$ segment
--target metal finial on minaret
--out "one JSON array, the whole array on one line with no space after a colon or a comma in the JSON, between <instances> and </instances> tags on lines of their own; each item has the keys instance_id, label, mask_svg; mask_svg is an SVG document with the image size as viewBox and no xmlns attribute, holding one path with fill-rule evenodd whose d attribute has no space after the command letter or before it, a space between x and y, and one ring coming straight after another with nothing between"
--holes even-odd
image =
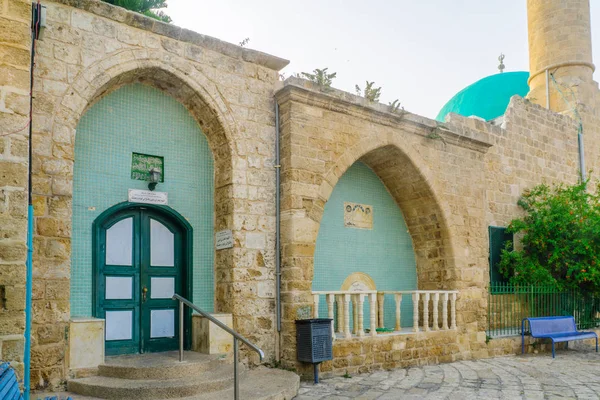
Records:
<instances>
[{"instance_id":1,"label":"metal finial on minaret","mask_svg":"<svg viewBox=\"0 0 600 400\"><path fill-rule=\"evenodd\" d=\"M504 66L503 60L505 59L505 56L502 52L498 58L498 59L500 63L498 67L500 73L504 73L503 72L505 68L505 64Z\"/></svg>"}]
</instances>

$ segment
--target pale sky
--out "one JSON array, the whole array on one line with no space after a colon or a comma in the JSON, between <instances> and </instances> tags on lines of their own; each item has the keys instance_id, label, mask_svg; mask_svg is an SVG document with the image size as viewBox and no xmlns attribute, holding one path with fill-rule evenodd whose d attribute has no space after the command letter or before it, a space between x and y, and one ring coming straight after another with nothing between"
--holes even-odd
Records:
<instances>
[{"instance_id":1,"label":"pale sky","mask_svg":"<svg viewBox=\"0 0 600 400\"><path fill-rule=\"evenodd\" d=\"M407 110L433 119L445 103L458 91L479 79L497 72L499 53L505 53L506 71L529 70L527 35L526 0L306 0L302 1L272 0L168 0L167 14L171 16L174 24L236 44L247 38L251 39L247 47L275 55L290 60L290 65L282 71L287 75L328 67L330 72L338 72L333 87L354 93L355 83L364 86L365 80L373 81L382 88L381 102L386 103L398 98ZM600 58L600 0L592 0L592 30L595 61Z\"/></svg>"}]
</instances>

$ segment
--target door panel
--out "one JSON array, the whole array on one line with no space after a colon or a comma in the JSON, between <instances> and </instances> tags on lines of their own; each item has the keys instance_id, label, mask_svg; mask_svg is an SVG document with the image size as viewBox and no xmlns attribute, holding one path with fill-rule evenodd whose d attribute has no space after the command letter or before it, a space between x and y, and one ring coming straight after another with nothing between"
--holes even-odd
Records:
<instances>
[{"instance_id":1,"label":"door panel","mask_svg":"<svg viewBox=\"0 0 600 400\"><path fill-rule=\"evenodd\" d=\"M100 233L96 239L99 253L98 258L99 271L96 275L97 317L105 319L105 327L106 349L107 354L119 354L137 352L139 348L140 330L139 321L141 316L140 309L139 284L139 266L140 262L139 247L139 240L140 212L133 210L128 210L114 215L107 219L100 228Z\"/></svg>"},{"instance_id":2,"label":"door panel","mask_svg":"<svg viewBox=\"0 0 600 400\"><path fill-rule=\"evenodd\" d=\"M106 339L106 355L144 352L176 350L179 342L179 323L178 302L171 299L174 293L185 294L185 271L187 262L183 229L161 212L140 207L119 212L106 219L95 232L97 272L95 276L96 282L96 316L105 319Z\"/></svg>"},{"instance_id":3,"label":"door panel","mask_svg":"<svg viewBox=\"0 0 600 400\"><path fill-rule=\"evenodd\" d=\"M142 347L147 351L159 351L174 350L178 348L179 338L179 321L178 302L171 299L174 293L183 293L183 282L181 270L182 242L181 232L160 214L149 210L143 210L142 215L142 231L141 242L142 246L141 259L142 267L141 274L142 290L147 289L142 306Z\"/></svg>"}]
</instances>

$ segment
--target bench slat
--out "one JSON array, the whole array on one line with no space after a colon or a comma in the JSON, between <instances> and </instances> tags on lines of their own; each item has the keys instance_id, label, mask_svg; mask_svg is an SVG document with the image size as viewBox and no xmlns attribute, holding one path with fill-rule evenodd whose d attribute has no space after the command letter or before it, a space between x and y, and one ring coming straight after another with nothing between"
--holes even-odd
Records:
<instances>
[{"instance_id":1,"label":"bench slat","mask_svg":"<svg viewBox=\"0 0 600 400\"><path fill-rule=\"evenodd\" d=\"M5 362L5 363L0 364L0 377L7 371L8 371L10 367L9 365L10 364Z\"/></svg>"},{"instance_id":2,"label":"bench slat","mask_svg":"<svg viewBox=\"0 0 600 400\"><path fill-rule=\"evenodd\" d=\"M7 397L7 400L18 400L22 399L18 386L14 387L13 388L10 392Z\"/></svg>"},{"instance_id":3,"label":"bench slat","mask_svg":"<svg viewBox=\"0 0 600 400\"><path fill-rule=\"evenodd\" d=\"M8 372L4 373L0 379L0 399L9 398L8 395L14 389L19 389L18 384L14 370L10 369Z\"/></svg>"}]
</instances>

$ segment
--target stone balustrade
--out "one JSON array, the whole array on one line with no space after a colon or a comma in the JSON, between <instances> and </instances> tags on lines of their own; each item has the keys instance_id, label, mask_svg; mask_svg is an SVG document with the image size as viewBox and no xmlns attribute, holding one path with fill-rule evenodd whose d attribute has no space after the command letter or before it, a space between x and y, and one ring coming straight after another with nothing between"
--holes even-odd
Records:
<instances>
[{"instance_id":1,"label":"stone balustrade","mask_svg":"<svg viewBox=\"0 0 600 400\"><path fill-rule=\"evenodd\" d=\"M337 338L350 338L354 336L362 337L366 334L376 337L378 328L386 328L386 324L385 311L385 303L386 295L393 298L395 308L393 328L393 332L386 329L386 333L397 333L424 332L456 329L456 303L458 291L426 290L402 291L386 291L367 290L363 291L313 291L313 318L325 317L333 319L332 330L332 335ZM408 324L402 318L402 299L409 298L412 303L412 325L407 329ZM322 299L327 306L327 315L318 312ZM365 328L365 303L368 303L368 320Z\"/></svg>"}]
</instances>

